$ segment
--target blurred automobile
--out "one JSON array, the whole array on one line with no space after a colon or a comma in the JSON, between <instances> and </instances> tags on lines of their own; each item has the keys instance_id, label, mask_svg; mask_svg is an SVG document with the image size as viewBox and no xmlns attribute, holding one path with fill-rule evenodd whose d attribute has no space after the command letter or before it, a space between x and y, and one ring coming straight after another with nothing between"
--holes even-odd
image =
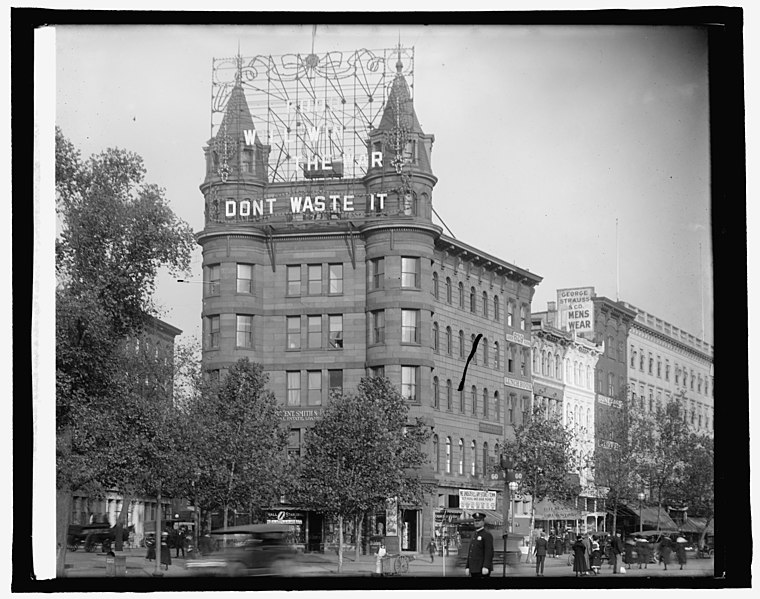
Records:
<instances>
[{"instance_id":1,"label":"blurred automobile","mask_svg":"<svg viewBox=\"0 0 760 599\"><path fill-rule=\"evenodd\" d=\"M329 573L326 562L321 563L312 559L308 560L289 543L290 529L287 525L271 524L252 524L225 528L210 532L211 544L215 549L201 558L191 559L186 562L186 569L190 575L201 576L282 576L286 577L297 576L321 575Z\"/></svg>"}]
</instances>

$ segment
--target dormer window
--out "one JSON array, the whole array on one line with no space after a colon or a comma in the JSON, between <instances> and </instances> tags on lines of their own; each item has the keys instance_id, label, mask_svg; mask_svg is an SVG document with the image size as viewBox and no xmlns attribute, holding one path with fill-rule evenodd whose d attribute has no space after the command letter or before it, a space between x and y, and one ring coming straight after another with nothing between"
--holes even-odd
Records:
<instances>
[{"instance_id":1,"label":"dormer window","mask_svg":"<svg viewBox=\"0 0 760 599\"><path fill-rule=\"evenodd\" d=\"M417 140L411 140L406 142L403 153L404 162L410 164L417 164Z\"/></svg>"}]
</instances>

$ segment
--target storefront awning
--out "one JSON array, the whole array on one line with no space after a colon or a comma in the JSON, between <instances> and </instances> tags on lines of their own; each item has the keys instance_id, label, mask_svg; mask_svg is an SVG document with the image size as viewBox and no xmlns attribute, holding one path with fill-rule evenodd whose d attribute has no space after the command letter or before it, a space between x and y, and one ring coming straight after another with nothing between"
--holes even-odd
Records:
<instances>
[{"instance_id":1,"label":"storefront awning","mask_svg":"<svg viewBox=\"0 0 760 599\"><path fill-rule=\"evenodd\" d=\"M503 526L503 514L493 510L483 509L476 510L465 510L461 516L462 519L471 519L474 512L481 512L486 515L485 524L491 526L499 527Z\"/></svg>"},{"instance_id":2,"label":"storefront awning","mask_svg":"<svg viewBox=\"0 0 760 599\"><path fill-rule=\"evenodd\" d=\"M542 520L576 520L582 517L581 511L572 506L560 501L553 501L545 499L536 504L535 511L535 518Z\"/></svg>"},{"instance_id":3,"label":"storefront awning","mask_svg":"<svg viewBox=\"0 0 760 599\"><path fill-rule=\"evenodd\" d=\"M648 528L654 530L678 532L679 527L668 514L665 508L659 509L656 507L642 505L640 508L636 503L626 502L621 502L621 506L626 508L629 512L642 522L644 528Z\"/></svg>"},{"instance_id":4,"label":"storefront awning","mask_svg":"<svg viewBox=\"0 0 760 599\"><path fill-rule=\"evenodd\" d=\"M688 519L679 526L679 531L682 532L701 534L705 528L706 523L704 518L686 518ZM714 533L714 527L712 519L707 527L706 533L710 534Z\"/></svg>"}]
</instances>

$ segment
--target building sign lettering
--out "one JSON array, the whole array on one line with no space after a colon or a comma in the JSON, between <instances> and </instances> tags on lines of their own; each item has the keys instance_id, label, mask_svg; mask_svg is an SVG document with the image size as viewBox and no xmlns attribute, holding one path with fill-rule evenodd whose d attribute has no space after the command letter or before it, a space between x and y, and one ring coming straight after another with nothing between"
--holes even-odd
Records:
<instances>
[{"instance_id":1,"label":"building sign lettering","mask_svg":"<svg viewBox=\"0 0 760 599\"><path fill-rule=\"evenodd\" d=\"M586 332L593 332L594 328L594 308L593 303L594 291L594 287L582 287L584 288L561 289L557 290L557 305L559 313L560 323L560 328L573 332L581 333Z\"/></svg>"},{"instance_id":2,"label":"building sign lettering","mask_svg":"<svg viewBox=\"0 0 760 599\"><path fill-rule=\"evenodd\" d=\"M531 383L517 379L509 377L504 377L504 385L509 386L529 391L533 391L533 387Z\"/></svg>"},{"instance_id":3,"label":"building sign lettering","mask_svg":"<svg viewBox=\"0 0 760 599\"><path fill-rule=\"evenodd\" d=\"M297 420L302 421L314 421L320 416L320 412L316 410L284 410L284 420L289 421L293 421Z\"/></svg>"},{"instance_id":4,"label":"building sign lettering","mask_svg":"<svg viewBox=\"0 0 760 599\"><path fill-rule=\"evenodd\" d=\"M505 337L507 341L518 344L526 346L530 345L526 339L524 334L517 332L510 332L505 334Z\"/></svg>"},{"instance_id":5,"label":"building sign lettering","mask_svg":"<svg viewBox=\"0 0 760 599\"><path fill-rule=\"evenodd\" d=\"M605 405L617 408L622 409L624 403L620 400L611 398L607 396L599 394L597 396L599 403Z\"/></svg>"},{"instance_id":6,"label":"building sign lettering","mask_svg":"<svg viewBox=\"0 0 760 599\"><path fill-rule=\"evenodd\" d=\"M460 509L473 510L487 509L496 510L496 492L483 490L459 489L459 505Z\"/></svg>"}]
</instances>

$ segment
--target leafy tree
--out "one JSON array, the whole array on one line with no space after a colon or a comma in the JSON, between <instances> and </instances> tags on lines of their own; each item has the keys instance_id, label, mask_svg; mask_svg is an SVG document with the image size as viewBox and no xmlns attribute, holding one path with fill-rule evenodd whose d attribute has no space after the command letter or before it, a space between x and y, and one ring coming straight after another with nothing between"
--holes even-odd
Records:
<instances>
[{"instance_id":1,"label":"leafy tree","mask_svg":"<svg viewBox=\"0 0 760 599\"><path fill-rule=\"evenodd\" d=\"M299 481L299 500L319 511L337 515L339 531L339 571L343 562L343 519L347 517L359 518L369 511L384 508L387 499L396 497L400 503L421 503L427 488L420 478L419 468L427 461L423 448L431 433L429 427L419 418L413 423L409 421L409 409L407 403L392 383L386 377L364 377L360 382L356 393L334 394L322 415L306 434Z\"/></svg>"},{"instance_id":2,"label":"leafy tree","mask_svg":"<svg viewBox=\"0 0 760 599\"><path fill-rule=\"evenodd\" d=\"M706 434L690 433L685 442L682 453L684 464L681 475L675 482L671 491L678 499L680 505L688 506L689 512L705 518L705 526L700 535L699 546L703 545L707 530L714 517L715 504L714 493L715 476L714 469L714 439Z\"/></svg>"},{"instance_id":3,"label":"leafy tree","mask_svg":"<svg viewBox=\"0 0 760 599\"><path fill-rule=\"evenodd\" d=\"M129 337L138 335L144 326L147 314L153 310L152 298L156 273L162 265L176 272L187 270L194 241L190 227L175 216L168 205L161 189L144 181L145 171L141 157L125 150L109 149L83 162L77 148L56 128L56 207L61 228L56 243L56 361L57 509L58 575L63 577L67 535L73 489L107 484L99 475L110 468L106 459L118 455L119 451L104 454L103 445L97 438L116 439L122 423L108 416L128 399L122 394L121 344Z\"/></svg>"},{"instance_id":4,"label":"leafy tree","mask_svg":"<svg viewBox=\"0 0 760 599\"><path fill-rule=\"evenodd\" d=\"M689 430L685 420L684 401L684 392L670 399L663 407L647 413L639 412L638 416L630 421L633 452L639 465L638 472L641 480L646 481L651 491L655 493L658 509L658 530L664 500L677 500L679 491L686 467L685 451L689 434Z\"/></svg>"},{"instance_id":5,"label":"leafy tree","mask_svg":"<svg viewBox=\"0 0 760 599\"><path fill-rule=\"evenodd\" d=\"M266 388L268 377L261 366L244 358L237 361L219 383L200 383L200 391L189 399L184 411L183 453L187 456L182 477L187 481L183 489L184 496L192 497L206 512L222 507L226 527L229 508L273 505L278 502L286 483L288 430L283 424L283 416L273 393Z\"/></svg>"},{"instance_id":6,"label":"leafy tree","mask_svg":"<svg viewBox=\"0 0 760 599\"><path fill-rule=\"evenodd\" d=\"M569 499L580 490L571 483L568 473L578 470L578 459L574 447L574 433L563 425L559 415L548 415L540 405L535 405L529 420L515 428L515 439L504 439L502 452L508 462L517 473L521 473L519 492L531 496L530 531L534 529L536 504L547 498L556 500Z\"/></svg>"}]
</instances>

